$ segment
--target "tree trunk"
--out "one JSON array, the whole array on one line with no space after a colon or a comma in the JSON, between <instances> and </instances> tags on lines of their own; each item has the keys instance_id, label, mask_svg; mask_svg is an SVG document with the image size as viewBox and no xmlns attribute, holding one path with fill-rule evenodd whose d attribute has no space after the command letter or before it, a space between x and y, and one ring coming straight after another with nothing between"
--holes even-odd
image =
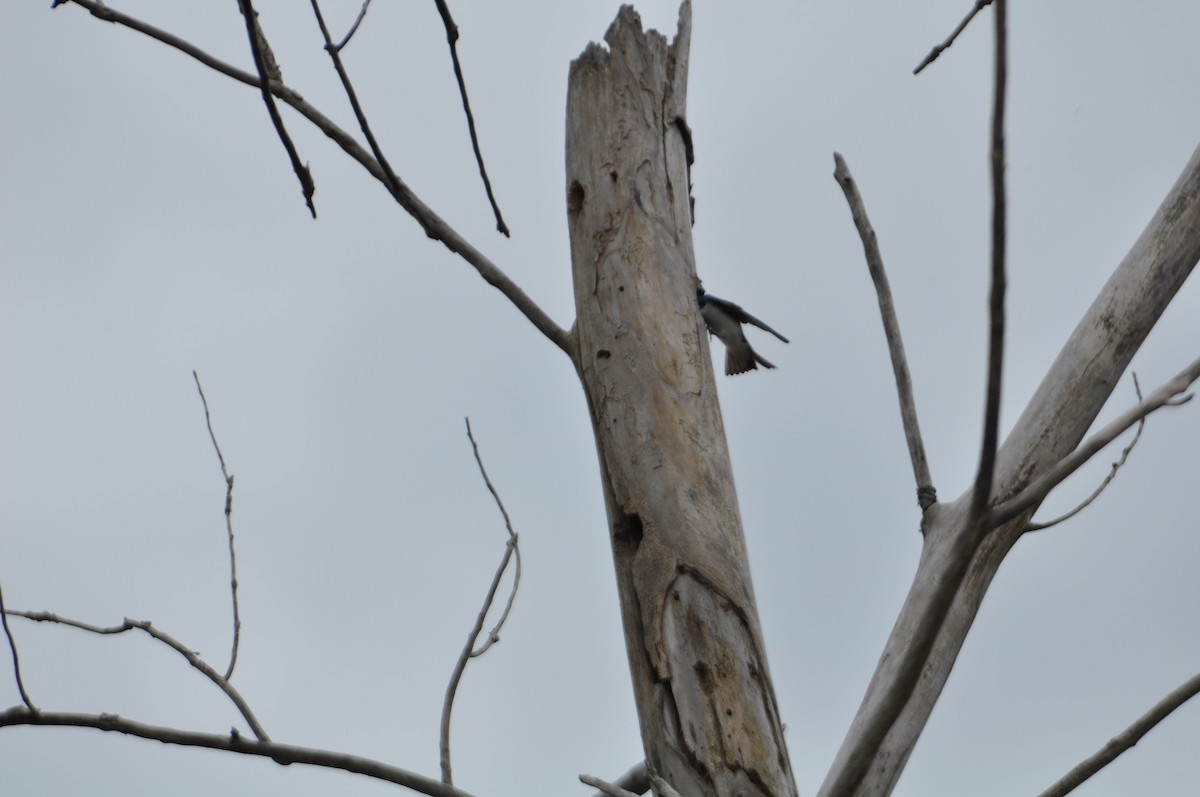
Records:
<instances>
[{"instance_id":1,"label":"tree trunk","mask_svg":"<svg viewBox=\"0 0 1200 797\"><path fill-rule=\"evenodd\" d=\"M683 795L796 795L758 619L709 349L697 303L688 177L690 143L684 122L691 5L683 3L675 42L653 31L643 34L638 15L624 6L605 36L609 49L592 43L570 67L567 113L567 197L577 315L575 359L590 411L597 445L632 678L648 767Z\"/></svg>"}]
</instances>

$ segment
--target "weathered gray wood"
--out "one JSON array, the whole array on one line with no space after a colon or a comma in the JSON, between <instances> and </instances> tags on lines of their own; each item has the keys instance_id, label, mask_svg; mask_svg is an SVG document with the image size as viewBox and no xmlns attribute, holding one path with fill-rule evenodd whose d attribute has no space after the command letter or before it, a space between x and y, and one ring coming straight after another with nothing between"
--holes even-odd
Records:
<instances>
[{"instance_id":1,"label":"weathered gray wood","mask_svg":"<svg viewBox=\"0 0 1200 797\"><path fill-rule=\"evenodd\" d=\"M992 498L993 504L1013 496L1078 447L1134 355L1200 257L1200 151L1199 147L1149 224L1075 329L998 453ZM992 578L1006 554L1020 537L1034 508L989 533L974 555L968 574L940 631L919 684L878 751L872 753L869 772L853 795L879 797L890 794L943 688ZM915 642L912 631L926 611L934 583L948 568L948 557L955 541L972 531L964 526L971 497L969 491L950 505L934 505L923 517L924 548L914 581L856 717L818 796L839 797L831 786L857 753L858 735L894 681L900 653Z\"/></svg>"},{"instance_id":2,"label":"weathered gray wood","mask_svg":"<svg viewBox=\"0 0 1200 797\"><path fill-rule=\"evenodd\" d=\"M796 791L763 647L708 345L696 299L684 116L691 6L684 2L674 43L653 31L643 33L637 13L625 6L605 36L609 48L592 43L570 68L567 113L567 197L577 315L575 358L594 425L635 694L648 765L683 795L794 795Z\"/></svg>"}]
</instances>

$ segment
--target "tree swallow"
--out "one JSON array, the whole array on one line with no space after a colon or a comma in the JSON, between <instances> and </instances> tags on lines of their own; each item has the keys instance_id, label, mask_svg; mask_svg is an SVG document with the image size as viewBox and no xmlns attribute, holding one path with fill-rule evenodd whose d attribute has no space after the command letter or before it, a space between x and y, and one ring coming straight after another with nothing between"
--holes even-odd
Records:
<instances>
[{"instance_id":1,"label":"tree swallow","mask_svg":"<svg viewBox=\"0 0 1200 797\"><path fill-rule=\"evenodd\" d=\"M735 304L707 294L701 286L697 291L697 296L703 318L710 333L722 341L726 349L725 373L730 376L756 369L759 365L772 370L774 365L760 356L752 349L743 332L742 324L751 324L771 333L785 343L790 342L785 337Z\"/></svg>"}]
</instances>

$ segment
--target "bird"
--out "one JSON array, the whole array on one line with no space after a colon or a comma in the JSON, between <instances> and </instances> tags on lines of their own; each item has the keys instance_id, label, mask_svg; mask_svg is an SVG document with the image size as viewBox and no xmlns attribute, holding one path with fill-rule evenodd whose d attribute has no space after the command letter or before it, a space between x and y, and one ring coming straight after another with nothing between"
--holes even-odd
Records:
<instances>
[{"instance_id":1,"label":"bird","mask_svg":"<svg viewBox=\"0 0 1200 797\"><path fill-rule=\"evenodd\" d=\"M766 324L748 313L738 305L706 293L702 287L697 287L697 297L703 319L711 335L718 337L726 347L725 374L735 375L757 369L759 365L770 370L776 367L753 350L743 332L742 324L751 324L771 333L785 343L789 343L788 339Z\"/></svg>"}]
</instances>

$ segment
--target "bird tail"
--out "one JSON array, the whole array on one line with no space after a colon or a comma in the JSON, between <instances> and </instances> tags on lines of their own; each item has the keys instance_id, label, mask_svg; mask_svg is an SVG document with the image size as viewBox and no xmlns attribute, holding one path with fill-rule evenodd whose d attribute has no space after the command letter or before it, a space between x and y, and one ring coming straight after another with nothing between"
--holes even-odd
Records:
<instances>
[{"instance_id":1,"label":"bird tail","mask_svg":"<svg viewBox=\"0 0 1200 797\"><path fill-rule=\"evenodd\" d=\"M727 347L726 354L725 371L726 375L735 375L757 369L759 364L768 369L774 369L776 366L763 358L748 346L743 347Z\"/></svg>"}]
</instances>

